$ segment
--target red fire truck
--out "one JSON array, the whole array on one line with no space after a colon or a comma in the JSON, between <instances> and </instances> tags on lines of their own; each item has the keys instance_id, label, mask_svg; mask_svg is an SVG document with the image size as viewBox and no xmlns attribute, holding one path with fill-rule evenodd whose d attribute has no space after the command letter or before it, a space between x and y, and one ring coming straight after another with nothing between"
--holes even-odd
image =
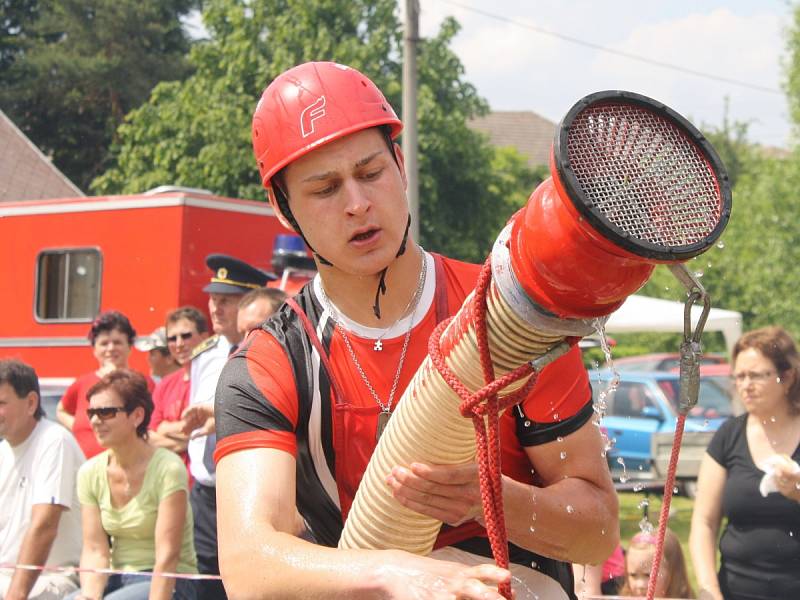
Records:
<instances>
[{"instance_id":1,"label":"red fire truck","mask_svg":"<svg viewBox=\"0 0 800 600\"><path fill-rule=\"evenodd\" d=\"M0 279L2 283L0 304L0 354L1 358L16 357L34 366L40 377L73 377L97 367L86 337L92 320L102 311L113 309L126 313L139 335L146 335L162 324L169 309L188 304L207 310L207 296L201 291L211 275L203 260L210 253L226 253L268 271L286 266L285 256L273 256L273 244L279 234L286 234L267 203L218 197L202 190L162 187L140 195L80 198L0 203ZM287 271L277 283L292 292L308 279L309 271ZM146 374L148 365L144 353L132 351L130 365ZM313 264L308 257L301 257L301 267Z\"/></svg>"}]
</instances>

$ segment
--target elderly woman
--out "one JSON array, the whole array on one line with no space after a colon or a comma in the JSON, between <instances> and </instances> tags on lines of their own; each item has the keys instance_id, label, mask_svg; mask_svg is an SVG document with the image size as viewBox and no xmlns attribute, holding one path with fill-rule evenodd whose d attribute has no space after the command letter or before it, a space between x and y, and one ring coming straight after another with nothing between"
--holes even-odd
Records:
<instances>
[{"instance_id":1,"label":"elderly woman","mask_svg":"<svg viewBox=\"0 0 800 600\"><path fill-rule=\"evenodd\" d=\"M176 454L162 448L155 448L146 441L147 429L153 406L145 378L138 373L120 368L106 375L88 391L89 406L86 412L99 444L106 449L83 465L78 474L78 496L82 506L83 547L80 565L85 570L109 568L130 572L123 575L107 575L88 571L81 573L81 590L75 597L96 600L105 597L109 600L167 600L171 598L191 600L195 597L192 581L146 574L142 572L192 574L197 572L192 533L192 518L188 503L188 478L184 464Z\"/></svg>"},{"instance_id":2,"label":"elderly woman","mask_svg":"<svg viewBox=\"0 0 800 600\"><path fill-rule=\"evenodd\" d=\"M103 450L96 439L86 414L87 402L87 391L105 375L116 369L128 368L128 360L136 334L128 318L122 313L115 311L107 311L98 316L92 323L88 335L94 356L98 363L98 368L77 378L67 390L57 406L57 418L67 429L71 430L87 458L91 458ZM148 388L151 392L155 384L148 377Z\"/></svg>"},{"instance_id":3,"label":"elderly woman","mask_svg":"<svg viewBox=\"0 0 800 600\"><path fill-rule=\"evenodd\" d=\"M800 471L796 464L800 459L800 358L793 339L780 327L768 327L747 333L736 344L733 351L733 376L738 394L746 410L745 414L728 420L714 435L701 466L690 534L690 548L701 598L717 600L750 600L786 598L800 598ZM715 548L722 517L728 521L719 543L721 566L716 574Z\"/></svg>"}]
</instances>

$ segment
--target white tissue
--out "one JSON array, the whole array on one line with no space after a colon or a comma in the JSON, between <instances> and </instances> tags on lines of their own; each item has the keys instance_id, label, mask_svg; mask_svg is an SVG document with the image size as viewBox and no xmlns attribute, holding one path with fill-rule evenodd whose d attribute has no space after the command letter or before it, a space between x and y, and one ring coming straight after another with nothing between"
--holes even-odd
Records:
<instances>
[{"instance_id":1,"label":"white tissue","mask_svg":"<svg viewBox=\"0 0 800 600\"><path fill-rule=\"evenodd\" d=\"M786 464L788 458L778 455L773 455L766 459L759 467L765 474L762 478L759 485L759 490L762 496L766 497L769 493L778 492L777 481L775 471L778 466ZM792 463L791 472L794 473L800 472L800 465L792 460L789 461Z\"/></svg>"}]
</instances>

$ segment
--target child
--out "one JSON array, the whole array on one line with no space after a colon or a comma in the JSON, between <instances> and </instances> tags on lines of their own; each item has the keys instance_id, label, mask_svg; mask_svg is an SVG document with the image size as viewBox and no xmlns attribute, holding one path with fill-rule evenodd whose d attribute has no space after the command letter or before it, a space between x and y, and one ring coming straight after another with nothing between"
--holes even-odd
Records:
<instances>
[{"instance_id":1,"label":"child","mask_svg":"<svg viewBox=\"0 0 800 600\"><path fill-rule=\"evenodd\" d=\"M667 528L664 543L664 552L660 567L655 590L655 596L663 598L694 598L694 594L689 584L684 556L678 539L674 532ZM656 549L656 535L642 532L634 535L627 550L625 564L625 583L620 593L624 596L646 596L649 579Z\"/></svg>"}]
</instances>

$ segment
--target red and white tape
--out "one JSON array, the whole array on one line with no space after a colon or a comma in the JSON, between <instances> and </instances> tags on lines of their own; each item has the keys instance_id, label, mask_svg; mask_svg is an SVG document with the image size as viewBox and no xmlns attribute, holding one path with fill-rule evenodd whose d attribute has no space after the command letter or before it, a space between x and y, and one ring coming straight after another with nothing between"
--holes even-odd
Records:
<instances>
[{"instance_id":1,"label":"red and white tape","mask_svg":"<svg viewBox=\"0 0 800 600\"><path fill-rule=\"evenodd\" d=\"M108 575L129 575L133 574L152 577L156 576L190 580L221 580L221 576L217 575L179 573L119 570L106 568L85 568L70 566L62 566L54 567L20 564L0 564L0 571L12 571L18 569L35 571L64 573L62 574L71 575L75 573L94 573Z\"/></svg>"}]
</instances>

